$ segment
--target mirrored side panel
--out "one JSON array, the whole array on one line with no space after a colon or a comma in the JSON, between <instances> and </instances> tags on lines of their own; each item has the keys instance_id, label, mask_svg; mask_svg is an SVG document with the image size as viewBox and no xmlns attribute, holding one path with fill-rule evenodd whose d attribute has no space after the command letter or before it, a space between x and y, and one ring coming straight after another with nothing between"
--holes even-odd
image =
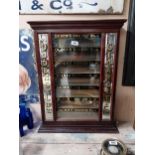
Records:
<instances>
[{"instance_id":1,"label":"mirrored side panel","mask_svg":"<svg viewBox=\"0 0 155 155\"><path fill-rule=\"evenodd\" d=\"M112 101L112 96L113 80L114 64L115 55L117 39L117 33L107 33L106 36L105 47L105 51L104 68L104 75L103 80L104 78L103 85L103 93L104 91L103 98L103 106L102 116L102 120L110 120Z\"/></svg>"},{"instance_id":2,"label":"mirrored side panel","mask_svg":"<svg viewBox=\"0 0 155 155\"><path fill-rule=\"evenodd\" d=\"M38 35L39 39L39 48L40 54L41 68L42 76L43 92L44 99L45 115L45 120L48 121L53 120L52 104L51 87L50 71L49 64L48 47L48 34L40 34Z\"/></svg>"}]
</instances>

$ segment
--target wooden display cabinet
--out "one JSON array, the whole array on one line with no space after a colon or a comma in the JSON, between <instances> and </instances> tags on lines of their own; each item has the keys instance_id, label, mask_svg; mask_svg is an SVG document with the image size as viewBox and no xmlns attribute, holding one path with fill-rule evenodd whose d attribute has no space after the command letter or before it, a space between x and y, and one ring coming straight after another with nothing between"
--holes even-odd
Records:
<instances>
[{"instance_id":1,"label":"wooden display cabinet","mask_svg":"<svg viewBox=\"0 0 155 155\"><path fill-rule=\"evenodd\" d=\"M28 22L34 31L35 50L37 63L39 84L42 117L43 123L38 132L114 132L118 132L116 124L114 120L114 112L115 90L116 83L117 63L120 29L126 20L101 20L99 21L36 21Z\"/></svg>"}]
</instances>

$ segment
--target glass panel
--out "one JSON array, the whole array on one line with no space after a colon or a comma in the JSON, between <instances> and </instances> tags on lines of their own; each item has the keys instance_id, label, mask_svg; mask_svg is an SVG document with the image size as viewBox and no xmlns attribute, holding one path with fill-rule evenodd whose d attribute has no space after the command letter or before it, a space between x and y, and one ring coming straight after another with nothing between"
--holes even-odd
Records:
<instances>
[{"instance_id":1,"label":"glass panel","mask_svg":"<svg viewBox=\"0 0 155 155\"><path fill-rule=\"evenodd\" d=\"M45 119L48 120L53 120L52 104L51 89L50 71L49 64L48 47L48 35L46 34L39 34L39 45L40 51L41 67L42 74L43 88L45 108Z\"/></svg>"},{"instance_id":2,"label":"glass panel","mask_svg":"<svg viewBox=\"0 0 155 155\"><path fill-rule=\"evenodd\" d=\"M54 48L55 70L55 75L56 93L57 115L57 121L68 120L98 120L99 94L99 88L100 66L100 40L101 36L97 34L66 34L60 35L56 34L53 36L54 40Z\"/></svg>"},{"instance_id":3,"label":"glass panel","mask_svg":"<svg viewBox=\"0 0 155 155\"><path fill-rule=\"evenodd\" d=\"M105 52L104 69L104 86L103 91L104 89L103 106L103 110L102 119L104 120L108 120L106 119L110 120L110 115L112 99L112 77L114 76L112 76L114 68L114 53L116 46L117 33L107 33L106 36L105 49L106 47Z\"/></svg>"}]
</instances>

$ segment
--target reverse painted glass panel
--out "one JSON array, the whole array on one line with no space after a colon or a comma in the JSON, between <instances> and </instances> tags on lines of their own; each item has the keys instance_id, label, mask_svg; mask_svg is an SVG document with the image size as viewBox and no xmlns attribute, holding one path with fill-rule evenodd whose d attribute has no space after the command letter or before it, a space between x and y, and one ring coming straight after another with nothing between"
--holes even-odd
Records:
<instances>
[{"instance_id":1,"label":"reverse painted glass panel","mask_svg":"<svg viewBox=\"0 0 155 155\"><path fill-rule=\"evenodd\" d=\"M41 65L42 77L44 98L45 108L45 119L48 120L53 120L52 104L51 87L50 71L49 64L48 47L48 35L46 34L39 34L39 45L40 53Z\"/></svg>"},{"instance_id":2,"label":"reverse painted glass panel","mask_svg":"<svg viewBox=\"0 0 155 155\"><path fill-rule=\"evenodd\" d=\"M110 120L110 116L112 100L112 89L113 85L112 80L113 80L114 64L114 53L116 48L116 44L117 34L115 33L107 33L106 35L105 48L105 52L104 69L104 82L103 80L104 85L103 89L104 93L103 102L103 112L102 116L103 120L108 120L106 119Z\"/></svg>"}]
</instances>

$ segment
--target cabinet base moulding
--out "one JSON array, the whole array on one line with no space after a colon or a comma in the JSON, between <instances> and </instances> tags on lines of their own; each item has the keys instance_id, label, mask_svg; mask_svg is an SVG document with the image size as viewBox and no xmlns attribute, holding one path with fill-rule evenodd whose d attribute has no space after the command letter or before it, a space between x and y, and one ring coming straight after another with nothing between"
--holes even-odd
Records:
<instances>
[{"instance_id":1,"label":"cabinet base moulding","mask_svg":"<svg viewBox=\"0 0 155 155\"><path fill-rule=\"evenodd\" d=\"M109 124L104 123L98 124L93 124L95 125L89 124L88 125L80 124L74 125L67 123L67 125L63 125L53 124L54 125L48 124L42 124L41 127L40 127L38 132L41 133L119 133L118 129L115 122L111 123L107 123Z\"/></svg>"}]
</instances>

